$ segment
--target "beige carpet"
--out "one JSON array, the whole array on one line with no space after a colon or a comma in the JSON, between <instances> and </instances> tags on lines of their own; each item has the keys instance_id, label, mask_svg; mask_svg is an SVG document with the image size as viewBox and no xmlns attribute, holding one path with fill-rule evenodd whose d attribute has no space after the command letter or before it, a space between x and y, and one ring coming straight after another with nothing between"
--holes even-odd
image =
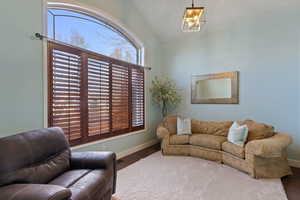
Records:
<instances>
[{"instance_id":1,"label":"beige carpet","mask_svg":"<svg viewBox=\"0 0 300 200\"><path fill-rule=\"evenodd\" d=\"M271 179L257 180L250 177L246 174L230 167L213 162L197 158L187 157L163 156L158 152L118 172L117 193L112 200L287 200L287 198L282 185L280 179Z\"/></svg>"}]
</instances>

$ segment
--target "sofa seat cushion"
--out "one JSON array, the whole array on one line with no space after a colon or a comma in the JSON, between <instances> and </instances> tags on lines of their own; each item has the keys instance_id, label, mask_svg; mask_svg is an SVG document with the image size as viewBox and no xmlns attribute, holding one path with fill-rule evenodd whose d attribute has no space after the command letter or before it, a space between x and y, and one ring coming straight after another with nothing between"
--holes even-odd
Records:
<instances>
[{"instance_id":1,"label":"sofa seat cushion","mask_svg":"<svg viewBox=\"0 0 300 200\"><path fill-rule=\"evenodd\" d=\"M100 197L106 194L110 189L112 185L113 181L111 174L113 172L110 170L72 170L65 173L53 180L49 184L65 187L70 189L72 193L72 200L89 200Z\"/></svg>"},{"instance_id":2,"label":"sofa seat cushion","mask_svg":"<svg viewBox=\"0 0 300 200\"><path fill-rule=\"evenodd\" d=\"M173 145L182 145L189 144L189 135L173 135L171 136L170 137L170 144Z\"/></svg>"},{"instance_id":3,"label":"sofa seat cushion","mask_svg":"<svg viewBox=\"0 0 300 200\"><path fill-rule=\"evenodd\" d=\"M190 138L189 143L192 145L204 147L217 150L221 150L222 144L224 142L228 139L227 138L222 136L209 135L205 134L193 134Z\"/></svg>"},{"instance_id":4,"label":"sofa seat cushion","mask_svg":"<svg viewBox=\"0 0 300 200\"><path fill-rule=\"evenodd\" d=\"M78 181L78 180L86 175L91 172L91 170L81 169L77 170L71 170L64 173L56 178L47 184L54 185L58 185L67 188L69 187Z\"/></svg>"},{"instance_id":5,"label":"sofa seat cushion","mask_svg":"<svg viewBox=\"0 0 300 200\"><path fill-rule=\"evenodd\" d=\"M245 157L245 148L242 147L234 144L228 141L227 141L222 144L222 150L225 152L229 153L242 159L246 158Z\"/></svg>"}]
</instances>

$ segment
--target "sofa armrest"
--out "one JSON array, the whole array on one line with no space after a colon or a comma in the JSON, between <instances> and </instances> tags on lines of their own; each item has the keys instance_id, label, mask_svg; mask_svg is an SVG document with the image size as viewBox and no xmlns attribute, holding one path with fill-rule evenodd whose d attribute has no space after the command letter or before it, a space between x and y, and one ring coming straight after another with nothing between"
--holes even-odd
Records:
<instances>
[{"instance_id":1,"label":"sofa armrest","mask_svg":"<svg viewBox=\"0 0 300 200\"><path fill-rule=\"evenodd\" d=\"M171 135L170 134L168 130L168 129L161 125L159 125L157 129L156 135L157 133L158 138L162 139L166 137L167 136Z\"/></svg>"},{"instance_id":2,"label":"sofa armrest","mask_svg":"<svg viewBox=\"0 0 300 200\"><path fill-rule=\"evenodd\" d=\"M282 152L292 143L292 138L289 136L285 134L281 133L278 133L273 136L269 138L257 140L254 140L246 144L246 153L251 154L258 156L269 158L277 157L281 157L282 156Z\"/></svg>"},{"instance_id":3,"label":"sofa armrest","mask_svg":"<svg viewBox=\"0 0 300 200\"><path fill-rule=\"evenodd\" d=\"M73 152L71 155L71 168L74 169L107 169L112 166L115 165L116 159L116 154L112 152Z\"/></svg>"},{"instance_id":4,"label":"sofa armrest","mask_svg":"<svg viewBox=\"0 0 300 200\"><path fill-rule=\"evenodd\" d=\"M0 187L0 192L1 196L0 199L12 200L69 200L72 194L70 190L70 189L65 188L60 186L53 185L31 184L11 184L13 185L9 185Z\"/></svg>"}]
</instances>

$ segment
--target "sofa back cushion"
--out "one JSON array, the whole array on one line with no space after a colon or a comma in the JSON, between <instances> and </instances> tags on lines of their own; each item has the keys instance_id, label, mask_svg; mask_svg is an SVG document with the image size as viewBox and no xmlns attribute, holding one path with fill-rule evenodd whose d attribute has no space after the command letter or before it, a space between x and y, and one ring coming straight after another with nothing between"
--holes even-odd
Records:
<instances>
[{"instance_id":1,"label":"sofa back cushion","mask_svg":"<svg viewBox=\"0 0 300 200\"><path fill-rule=\"evenodd\" d=\"M43 184L47 183L54 178L69 169L70 165L70 151L68 143L61 128L50 128L48 129L44 129L27 132L16 135L3 138L0 139L0 186L15 183L20 183Z\"/></svg>"},{"instance_id":2,"label":"sofa back cushion","mask_svg":"<svg viewBox=\"0 0 300 200\"><path fill-rule=\"evenodd\" d=\"M174 135L177 134L177 118L181 116L173 115L172 116L168 116L164 118L163 122L163 126L168 129L168 130L170 134L170 135Z\"/></svg>"},{"instance_id":3,"label":"sofa back cushion","mask_svg":"<svg viewBox=\"0 0 300 200\"><path fill-rule=\"evenodd\" d=\"M247 125L248 127L248 135L247 140L248 142L254 140L268 138L274 135L274 128L273 126L262 123L257 122L252 120L246 120L242 122L239 122L240 125Z\"/></svg>"},{"instance_id":4,"label":"sofa back cushion","mask_svg":"<svg viewBox=\"0 0 300 200\"><path fill-rule=\"evenodd\" d=\"M227 137L228 133L230 128L233 123L232 121L216 122L208 122L197 120L192 120L192 133L203 134L214 135L218 136L222 136Z\"/></svg>"}]
</instances>

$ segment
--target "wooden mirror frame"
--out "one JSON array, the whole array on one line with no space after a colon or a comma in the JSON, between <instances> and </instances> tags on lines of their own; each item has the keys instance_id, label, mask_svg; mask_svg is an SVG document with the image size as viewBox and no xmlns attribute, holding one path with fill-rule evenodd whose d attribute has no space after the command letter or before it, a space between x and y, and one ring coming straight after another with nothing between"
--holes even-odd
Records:
<instances>
[{"instance_id":1,"label":"wooden mirror frame","mask_svg":"<svg viewBox=\"0 0 300 200\"><path fill-rule=\"evenodd\" d=\"M191 93L191 103L194 104L239 104L239 72L237 71L235 72L229 72L213 74L199 75L194 75L192 76ZM227 78L225 79L231 79L231 98L214 98L202 99L196 98L196 82L200 80L224 79Z\"/></svg>"}]
</instances>

